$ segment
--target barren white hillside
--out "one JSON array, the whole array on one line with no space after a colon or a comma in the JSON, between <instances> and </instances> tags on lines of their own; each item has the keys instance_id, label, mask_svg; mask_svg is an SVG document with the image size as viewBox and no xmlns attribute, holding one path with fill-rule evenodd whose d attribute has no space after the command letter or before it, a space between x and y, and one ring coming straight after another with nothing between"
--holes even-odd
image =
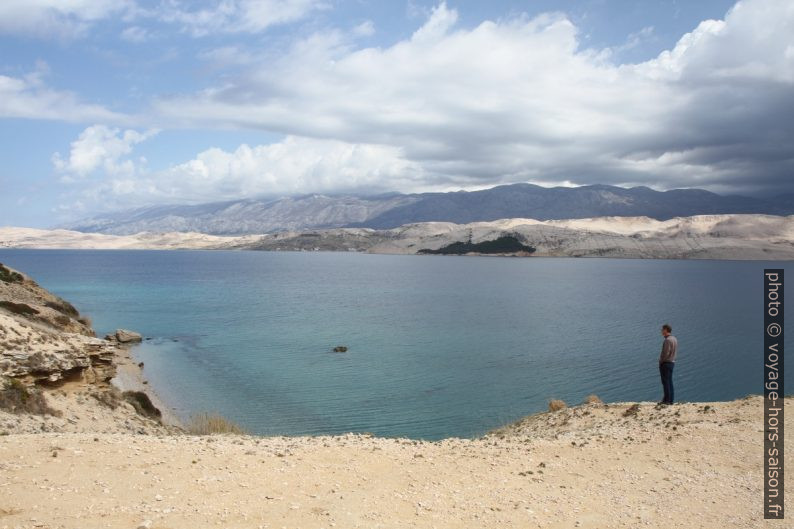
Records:
<instances>
[{"instance_id":1,"label":"barren white hillside","mask_svg":"<svg viewBox=\"0 0 794 529\"><path fill-rule=\"evenodd\" d=\"M535 256L615 257L644 258L794 259L794 217L784 217L760 215L704 215L660 221L644 217L605 217L586 219L540 221L532 219L509 219L460 225L448 223L427 223L405 226L391 231L394 237L384 239L368 250L377 253L415 253L421 249L438 249L455 242L470 240L475 243L494 239L510 233L536 249Z\"/></svg>"},{"instance_id":2,"label":"barren white hillside","mask_svg":"<svg viewBox=\"0 0 794 529\"><path fill-rule=\"evenodd\" d=\"M247 249L277 251L363 251L373 253L415 254L424 249L434 250L459 241L483 242L510 234L536 249L535 256L656 258L767 259L771 260L794 259L794 216L738 215L703 215L660 221L646 217L607 217L543 221L517 218L467 224L436 222L410 224L387 230L377 230L362 228L341 228L231 237L226 237L195 233L142 233L126 236L91 234L62 230L41 230L22 228L0 228L0 247L31 248L114 249Z\"/></svg>"},{"instance_id":3,"label":"barren white hillside","mask_svg":"<svg viewBox=\"0 0 794 529\"><path fill-rule=\"evenodd\" d=\"M224 237L197 233L182 233L178 232L162 233L141 232L135 235L121 236L63 230L48 230L12 227L0 228L0 247L51 249L221 249L258 240L259 236Z\"/></svg>"}]
</instances>

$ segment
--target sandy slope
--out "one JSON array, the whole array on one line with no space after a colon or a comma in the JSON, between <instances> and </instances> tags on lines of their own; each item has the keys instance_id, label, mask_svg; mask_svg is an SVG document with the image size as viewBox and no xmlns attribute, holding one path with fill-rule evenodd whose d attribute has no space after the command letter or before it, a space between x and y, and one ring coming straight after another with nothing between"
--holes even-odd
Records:
<instances>
[{"instance_id":1,"label":"sandy slope","mask_svg":"<svg viewBox=\"0 0 794 529\"><path fill-rule=\"evenodd\" d=\"M119 527L184 528L209 527L246 528L460 527L632 528L645 527L727 528L792 527L784 521L762 521L761 397L725 403L685 403L658 410L650 403L643 403L637 416L623 417L631 403L584 406L532 417L519 427L477 440L456 439L428 442L351 435L330 437L168 436L116 434L14 434L0 437L0 528L29 527L68 528ZM791 438L788 434L786 465L794 469ZM785 405L789 415L794 411L790 397Z\"/></svg>"}]
</instances>

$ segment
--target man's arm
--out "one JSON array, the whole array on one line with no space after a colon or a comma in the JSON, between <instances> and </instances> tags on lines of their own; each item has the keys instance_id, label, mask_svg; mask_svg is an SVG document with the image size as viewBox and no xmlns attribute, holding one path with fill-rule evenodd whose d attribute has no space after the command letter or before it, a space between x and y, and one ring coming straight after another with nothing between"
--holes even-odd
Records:
<instances>
[{"instance_id":1,"label":"man's arm","mask_svg":"<svg viewBox=\"0 0 794 529\"><path fill-rule=\"evenodd\" d=\"M670 341L666 337L663 343L662 348L659 359L659 363L661 363L669 360L671 356L672 352L672 345Z\"/></svg>"}]
</instances>

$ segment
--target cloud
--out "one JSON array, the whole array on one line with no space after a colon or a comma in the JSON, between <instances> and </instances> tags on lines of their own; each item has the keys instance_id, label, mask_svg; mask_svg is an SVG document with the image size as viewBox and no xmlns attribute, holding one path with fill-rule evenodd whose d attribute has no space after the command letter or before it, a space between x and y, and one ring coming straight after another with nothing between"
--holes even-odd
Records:
<instances>
[{"instance_id":1,"label":"cloud","mask_svg":"<svg viewBox=\"0 0 794 529\"><path fill-rule=\"evenodd\" d=\"M88 190L88 198L102 196L104 201L112 200L119 204L202 202L266 195L288 195L298 193L355 190L381 191L389 188L415 185L422 176L418 167L402 158L400 149L368 144L351 144L334 140L318 140L290 136L279 142L256 146L242 145L232 152L214 148L201 152L193 159L161 171L138 173L131 171L117 171L97 187ZM88 140L88 128L72 148L72 160L84 174L108 163L116 170L120 152L125 155L141 136L134 136L132 141L123 140L119 131L99 130L100 141ZM75 145L79 143L81 156L75 160ZM103 146L98 153L94 148L98 143ZM107 148L108 143L113 145L112 149Z\"/></svg>"},{"instance_id":2,"label":"cloud","mask_svg":"<svg viewBox=\"0 0 794 529\"><path fill-rule=\"evenodd\" d=\"M0 33L30 35L42 37L73 37L81 35L95 22L124 12L132 8L135 2L130 0L3 0L0 4Z\"/></svg>"},{"instance_id":3,"label":"cloud","mask_svg":"<svg viewBox=\"0 0 794 529\"><path fill-rule=\"evenodd\" d=\"M357 37L367 37L371 36L375 34L375 27L374 23L370 20L369 20L357 25L353 29L352 34Z\"/></svg>"},{"instance_id":4,"label":"cloud","mask_svg":"<svg viewBox=\"0 0 794 529\"><path fill-rule=\"evenodd\" d=\"M76 95L70 92L55 90L46 86L43 80L49 70L45 63L39 63L35 71L21 78L0 75L0 118L14 118L45 119L75 122L96 121L118 121L127 120L125 116L111 111L100 105L81 102Z\"/></svg>"},{"instance_id":5,"label":"cloud","mask_svg":"<svg viewBox=\"0 0 794 529\"><path fill-rule=\"evenodd\" d=\"M130 177L136 174L136 167L133 161L125 158L131 153L135 145L144 141L156 134L156 130L147 131L142 133L134 130L122 130L101 125L94 125L85 129L71 145L68 159L64 159L58 152L53 155L53 164L58 171L63 174L62 181L69 183L79 179L84 178L100 168L105 175Z\"/></svg>"},{"instance_id":6,"label":"cloud","mask_svg":"<svg viewBox=\"0 0 794 529\"><path fill-rule=\"evenodd\" d=\"M126 28L121 32L120 37L124 40L133 43L142 43L150 40L151 36L150 32L146 29L142 27L138 26L131 26Z\"/></svg>"},{"instance_id":7,"label":"cloud","mask_svg":"<svg viewBox=\"0 0 794 529\"><path fill-rule=\"evenodd\" d=\"M251 64L238 75L224 77L224 84L197 93L161 99L154 106L163 118L185 125L233 126L356 144L376 144L398 149L405 160L421 168L428 186L477 186L523 180L552 182L636 184L667 188L701 186L724 192L791 187L794 110L794 3L782 0L749 0L738 3L723 20L705 21L656 58L640 64L617 64L611 50L583 49L577 27L562 13L545 14L530 19L524 16L484 22L474 28L457 28L457 13L441 2L411 37L384 48L361 48L333 33L318 33L296 43L284 57Z\"/></svg>"},{"instance_id":8,"label":"cloud","mask_svg":"<svg viewBox=\"0 0 794 529\"><path fill-rule=\"evenodd\" d=\"M249 51L236 46L225 46L208 50L199 53L198 58L219 67L224 67L244 65L250 65L258 60L256 56Z\"/></svg>"},{"instance_id":9,"label":"cloud","mask_svg":"<svg viewBox=\"0 0 794 529\"><path fill-rule=\"evenodd\" d=\"M259 33L275 26L295 22L304 18L314 11L328 8L326 1L313 0L226 0L209 8L194 10L184 9L185 2L171 2L163 4L155 11L156 17L162 22L178 24L185 31L196 37L220 33Z\"/></svg>"},{"instance_id":10,"label":"cloud","mask_svg":"<svg viewBox=\"0 0 794 529\"><path fill-rule=\"evenodd\" d=\"M312 13L329 7L327 2L319 0L223 0L205 8L194 9L195 3L177 0L162 0L152 5L133 0L3 0L0 4L0 33L48 38L54 37L71 38L84 36L95 23L107 20L120 20L126 22L138 20L148 20L165 24L174 24L196 38L214 34L260 33L272 27L302 20ZM138 43L147 40L152 36L150 30L140 26L130 26L121 32L120 37L125 41Z\"/></svg>"}]
</instances>

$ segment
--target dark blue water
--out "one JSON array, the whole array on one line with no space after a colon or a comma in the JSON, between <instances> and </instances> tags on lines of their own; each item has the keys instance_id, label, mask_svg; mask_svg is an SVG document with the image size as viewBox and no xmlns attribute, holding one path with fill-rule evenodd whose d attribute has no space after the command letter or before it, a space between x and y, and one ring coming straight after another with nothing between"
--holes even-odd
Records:
<instances>
[{"instance_id":1,"label":"dark blue water","mask_svg":"<svg viewBox=\"0 0 794 529\"><path fill-rule=\"evenodd\" d=\"M576 404L592 392L606 401L660 400L661 392L657 363L661 342L660 325L671 322L680 347L674 375L677 400L726 400L762 391L763 267L791 268L790 263L768 262L398 256L339 253L199 252L183 251L48 251L0 249L0 261L25 272L91 317L99 336L118 328L131 328L153 339L132 351L145 365L144 374L154 388L184 418L197 411L219 412L255 433L292 435L368 431L378 435L436 439L449 436L471 436L546 407L550 397ZM345 354L329 352L336 344L350 347Z\"/></svg>"}]
</instances>

